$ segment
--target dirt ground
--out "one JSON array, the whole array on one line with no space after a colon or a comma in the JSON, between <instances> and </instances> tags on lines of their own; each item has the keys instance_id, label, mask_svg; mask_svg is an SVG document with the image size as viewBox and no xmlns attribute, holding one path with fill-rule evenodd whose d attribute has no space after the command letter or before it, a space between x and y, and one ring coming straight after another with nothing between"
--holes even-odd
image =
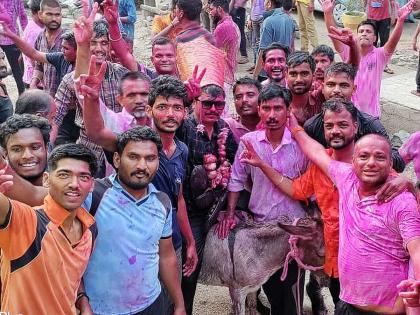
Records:
<instances>
[{"instance_id":1,"label":"dirt ground","mask_svg":"<svg viewBox=\"0 0 420 315\"><path fill-rule=\"evenodd\" d=\"M194 315L223 315L231 314L231 305L228 288L198 285L194 310ZM151 49L150 36L150 18L146 19L138 12L138 21L136 24L136 31L134 47L135 56L144 63L150 65L150 53ZM410 38L415 30L416 24L405 24L405 29L401 40L398 47L399 56L405 56L410 57L416 55L410 48ZM320 44L332 44L327 36L322 14L316 12L316 27L319 37ZM416 69L417 62L415 58L412 58L413 62L396 63L392 65L395 75L405 73ZM395 126L400 126L397 129L413 130L419 130L420 126L409 126L405 125L399 121L394 121L393 117L385 117L384 121L392 122L392 127L385 124L385 127L391 132L396 132ZM17 92L15 84L12 77L7 77L5 81L13 102L17 99ZM331 298L327 289L323 289L323 294L329 310L329 314L333 314L333 304ZM304 304L304 315L311 314L310 309L310 301L305 293ZM239 66L237 77L247 75L246 69L252 65L250 64ZM414 180L414 174L412 166L408 166L404 174ZM68 16L63 20L63 25L72 25L72 19ZM300 47L299 41L297 40L295 47ZM253 56L250 50L249 56ZM385 73L384 77L390 76ZM295 19L298 17L294 14Z\"/></svg>"}]
</instances>

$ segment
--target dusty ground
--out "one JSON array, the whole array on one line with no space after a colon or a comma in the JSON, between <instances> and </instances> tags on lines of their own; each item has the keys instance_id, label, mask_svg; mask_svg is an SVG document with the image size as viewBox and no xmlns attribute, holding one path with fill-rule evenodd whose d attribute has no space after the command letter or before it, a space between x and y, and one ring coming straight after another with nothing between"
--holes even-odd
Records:
<instances>
[{"instance_id":1,"label":"dusty ground","mask_svg":"<svg viewBox=\"0 0 420 315\"><path fill-rule=\"evenodd\" d=\"M195 301L195 315L221 315L230 314L230 298L227 288L199 285ZM395 72L395 75L415 70L417 65L417 60L414 53L410 48L410 39L415 29L415 24L406 24L403 36L398 47L398 52L393 60L392 68ZM139 12L136 27L135 54L138 59L147 64L150 64L150 52L151 48L149 31L150 27L150 19L144 19ZM408 126L406 122L397 121L393 116L385 113L383 118L384 124L390 133L394 133L401 129L406 130L420 130L420 123L416 122L414 126L412 125ZM316 15L316 28L319 35L319 42L331 45L330 41L326 34L326 29L323 22L322 15L318 13ZM9 77L4 80L6 83L13 102L17 97L17 91L12 77ZM329 314L333 314L333 304L327 288L322 290L329 309ZM238 76L247 75L246 70L252 64L247 64L239 66ZM310 303L308 298L305 294L304 305L304 314L310 314ZM414 180L414 174L412 166L409 166L404 174ZM63 20L63 24L70 25L72 20L68 18ZM300 47L298 40L295 47ZM386 73L384 77L389 77Z\"/></svg>"}]
</instances>

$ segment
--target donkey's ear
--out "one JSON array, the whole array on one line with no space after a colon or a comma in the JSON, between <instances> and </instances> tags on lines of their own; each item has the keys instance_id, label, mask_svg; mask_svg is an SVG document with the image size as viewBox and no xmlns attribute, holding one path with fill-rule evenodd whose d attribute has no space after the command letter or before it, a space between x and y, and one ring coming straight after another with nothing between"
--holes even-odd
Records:
<instances>
[{"instance_id":1,"label":"donkey's ear","mask_svg":"<svg viewBox=\"0 0 420 315\"><path fill-rule=\"evenodd\" d=\"M279 226L287 232L292 235L301 236L309 236L314 233L316 228L317 222L312 219L307 218L303 219L299 219L295 224L292 224L278 223Z\"/></svg>"}]
</instances>

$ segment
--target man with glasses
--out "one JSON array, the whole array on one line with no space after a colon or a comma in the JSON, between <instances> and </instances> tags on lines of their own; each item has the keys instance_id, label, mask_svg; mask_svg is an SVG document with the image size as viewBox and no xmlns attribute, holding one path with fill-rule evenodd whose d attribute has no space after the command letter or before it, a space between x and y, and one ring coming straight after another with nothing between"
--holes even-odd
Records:
<instances>
[{"instance_id":1,"label":"man with glasses","mask_svg":"<svg viewBox=\"0 0 420 315\"><path fill-rule=\"evenodd\" d=\"M213 203L207 207L198 201L197 197L203 194L204 191L198 191L197 186L190 184L199 178L200 175L195 175L198 168L204 164L204 156L207 154L212 154L218 158L218 167L220 163L219 147L218 142L221 133L228 129L224 152L228 161L232 164L237 149L237 145L227 123L220 118L225 108L225 94L223 88L214 84L209 84L202 87L200 96L196 98L193 105L194 111L193 115L185 121L177 131L178 138L186 144L189 150L187 166L187 172L184 184L184 194L187 207L187 211L191 227L195 240L196 249L199 259L196 270L189 276L182 279L182 288L187 314L192 314L192 309L198 276L200 272L203 252L207 233L206 228L207 215Z\"/></svg>"}]
</instances>

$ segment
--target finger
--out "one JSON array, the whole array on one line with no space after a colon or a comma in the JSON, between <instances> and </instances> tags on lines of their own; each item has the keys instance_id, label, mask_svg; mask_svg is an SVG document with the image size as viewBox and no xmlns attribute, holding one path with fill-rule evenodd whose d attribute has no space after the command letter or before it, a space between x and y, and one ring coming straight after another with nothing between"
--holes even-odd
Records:
<instances>
[{"instance_id":1,"label":"finger","mask_svg":"<svg viewBox=\"0 0 420 315\"><path fill-rule=\"evenodd\" d=\"M101 66L97 75L96 76L102 81L105 75L107 68L107 64L106 62L102 62Z\"/></svg>"},{"instance_id":2,"label":"finger","mask_svg":"<svg viewBox=\"0 0 420 315\"><path fill-rule=\"evenodd\" d=\"M89 21L93 22L97 13L98 9L98 4L96 1L93 5L92 10L89 17Z\"/></svg>"},{"instance_id":3,"label":"finger","mask_svg":"<svg viewBox=\"0 0 420 315\"><path fill-rule=\"evenodd\" d=\"M192 78L195 79L196 79L197 74L198 70L198 66L197 63L194 67L193 73L192 74Z\"/></svg>"},{"instance_id":4,"label":"finger","mask_svg":"<svg viewBox=\"0 0 420 315\"><path fill-rule=\"evenodd\" d=\"M401 290L406 290L411 286L412 282L411 280L404 280L400 282L397 286L398 289Z\"/></svg>"},{"instance_id":5,"label":"finger","mask_svg":"<svg viewBox=\"0 0 420 315\"><path fill-rule=\"evenodd\" d=\"M82 0L82 8L83 16L87 17L89 16L89 12L88 5L89 7L88 3L88 0Z\"/></svg>"},{"instance_id":6,"label":"finger","mask_svg":"<svg viewBox=\"0 0 420 315\"><path fill-rule=\"evenodd\" d=\"M206 72L207 68L204 68L201 72L199 76L196 81L198 82L196 83L200 83L202 80Z\"/></svg>"},{"instance_id":7,"label":"finger","mask_svg":"<svg viewBox=\"0 0 420 315\"><path fill-rule=\"evenodd\" d=\"M405 299L418 299L419 297L419 296L418 292L413 292L409 291L411 292L401 292L400 291L399 296Z\"/></svg>"},{"instance_id":8,"label":"finger","mask_svg":"<svg viewBox=\"0 0 420 315\"><path fill-rule=\"evenodd\" d=\"M377 199L381 201L385 200L388 193L391 187L389 182L388 182L384 184L377 193L376 196Z\"/></svg>"},{"instance_id":9,"label":"finger","mask_svg":"<svg viewBox=\"0 0 420 315\"><path fill-rule=\"evenodd\" d=\"M335 39L341 42L345 40L344 39L342 36L329 33L328 36L333 39Z\"/></svg>"},{"instance_id":10,"label":"finger","mask_svg":"<svg viewBox=\"0 0 420 315\"><path fill-rule=\"evenodd\" d=\"M92 55L90 59L90 63L89 67L88 74L92 76L95 75L96 65L96 56L94 55Z\"/></svg>"}]
</instances>

